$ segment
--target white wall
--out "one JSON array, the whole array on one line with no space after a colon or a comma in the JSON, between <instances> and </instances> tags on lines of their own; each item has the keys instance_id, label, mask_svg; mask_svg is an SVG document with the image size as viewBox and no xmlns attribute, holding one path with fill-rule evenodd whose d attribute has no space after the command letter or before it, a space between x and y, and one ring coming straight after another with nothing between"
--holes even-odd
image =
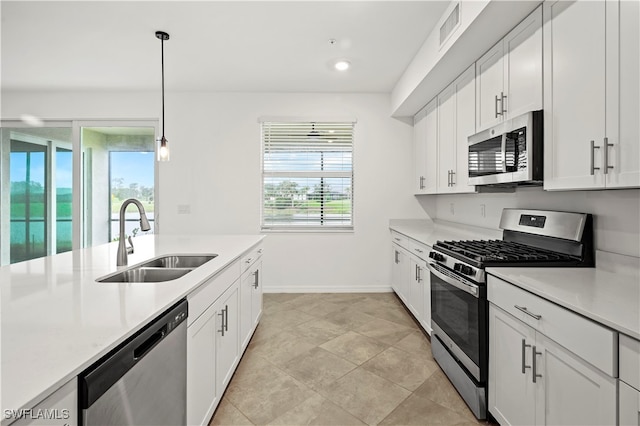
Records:
<instances>
[{"instance_id":1,"label":"white wall","mask_svg":"<svg viewBox=\"0 0 640 426\"><path fill-rule=\"evenodd\" d=\"M489 228L498 228L502 208L523 208L568 211L590 213L594 215L595 249L632 256L640 257L640 189L594 191L544 191L539 186L531 188L518 188L515 193L441 195L433 196L419 196L420 202L433 218ZM485 206L485 218L481 214L482 204Z\"/></svg>"},{"instance_id":2,"label":"white wall","mask_svg":"<svg viewBox=\"0 0 640 426\"><path fill-rule=\"evenodd\" d=\"M332 117L356 117L354 160L354 197L355 233L345 234L268 234L264 264L265 288L273 290L296 291L371 291L389 289L390 275L388 222L390 218L427 218L426 214L410 191L412 127L389 117L389 94L329 94L323 93L269 94L213 93L166 93L166 133L171 149L171 162L159 164L159 221L161 233L184 234L209 233L258 233L260 229L260 131L258 120L259 116ZM160 112L160 93L53 93L3 93L3 118L14 118L27 112L46 119L147 118L158 117ZM177 205L190 205L191 215L177 215Z\"/></svg>"}]
</instances>

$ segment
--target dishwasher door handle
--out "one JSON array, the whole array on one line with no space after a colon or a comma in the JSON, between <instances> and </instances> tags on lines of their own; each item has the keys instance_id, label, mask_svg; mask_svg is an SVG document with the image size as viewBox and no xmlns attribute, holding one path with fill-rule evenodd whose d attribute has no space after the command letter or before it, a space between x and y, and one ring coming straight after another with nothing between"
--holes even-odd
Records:
<instances>
[{"instance_id":1,"label":"dishwasher door handle","mask_svg":"<svg viewBox=\"0 0 640 426\"><path fill-rule=\"evenodd\" d=\"M166 334L167 330L167 326L165 325L137 347L133 352L133 356L136 361L142 358L162 340Z\"/></svg>"}]
</instances>

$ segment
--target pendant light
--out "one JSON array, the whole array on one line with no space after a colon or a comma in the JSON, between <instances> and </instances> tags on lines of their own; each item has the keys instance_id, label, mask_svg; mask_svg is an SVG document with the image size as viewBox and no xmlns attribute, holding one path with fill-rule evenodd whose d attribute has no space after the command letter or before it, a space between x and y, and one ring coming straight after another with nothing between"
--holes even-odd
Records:
<instances>
[{"instance_id":1,"label":"pendant light","mask_svg":"<svg viewBox=\"0 0 640 426\"><path fill-rule=\"evenodd\" d=\"M164 133L165 123L165 113L164 90L164 41L169 39L170 37L168 33L161 31L156 31L155 35L161 42L161 54L162 76L162 134L161 138L156 138L157 148L156 146L157 154L157 161L165 162L169 160L169 151L168 142L166 138Z\"/></svg>"}]
</instances>

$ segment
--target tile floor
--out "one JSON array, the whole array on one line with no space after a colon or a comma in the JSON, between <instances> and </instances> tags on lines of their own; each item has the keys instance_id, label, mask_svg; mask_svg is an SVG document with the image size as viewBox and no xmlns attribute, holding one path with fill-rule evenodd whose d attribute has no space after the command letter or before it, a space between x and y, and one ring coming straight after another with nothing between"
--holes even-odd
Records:
<instances>
[{"instance_id":1,"label":"tile floor","mask_svg":"<svg viewBox=\"0 0 640 426\"><path fill-rule=\"evenodd\" d=\"M480 425L432 357L429 340L393 293L358 294L264 294L264 315L213 418L210 425L425 425Z\"/></svg>"}]
</instances>

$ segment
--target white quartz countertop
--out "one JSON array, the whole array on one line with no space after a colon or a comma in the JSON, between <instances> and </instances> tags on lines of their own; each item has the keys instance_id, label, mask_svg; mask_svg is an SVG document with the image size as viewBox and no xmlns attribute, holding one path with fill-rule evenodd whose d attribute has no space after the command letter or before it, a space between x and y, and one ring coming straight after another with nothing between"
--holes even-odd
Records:
<instances>
[{"instance_id":1,"label":"white quartz countertop","mask_svg":"<svg viewBox=\"0 0 640 426\"><path fill-rule=\"evenodd\" d=\"M543 268L515 267L488 267L486 272L584 316L620 332L640 340L640 279L638 270L613 271L600 268Z\"/></svg>"},{"instance_id":2,"label":"white quartz countertop","mask_svg":"<svg viewBox=\"0 0 640 426\"><path fill-rule=\"evenodd\" d=\"M389 226L390 229L422 243L431 246L440 240L457 240L480 239L502 239L502 230L483 228L443 221L419 220L398 220L391 220Z\"/></svg>"},{"instance_id":3,"label":"white quartz countertop","mask_svg":"<svg viewBox=\"0 0 640 426\"><path fill-rule=\"evenodd\" d=\"M0 267L1 311L1 381L2 409L31 408L45 397L89 366L168 308L191 292L263 239L262 235L188 236L152 235L134 238L135 253L128 256L131 266L157 256L167 254L218 254L216 258L178 279L161 283L97 283L95 279L126 267L116 268L117 242Z\"/></svg>"}]
</instances>

